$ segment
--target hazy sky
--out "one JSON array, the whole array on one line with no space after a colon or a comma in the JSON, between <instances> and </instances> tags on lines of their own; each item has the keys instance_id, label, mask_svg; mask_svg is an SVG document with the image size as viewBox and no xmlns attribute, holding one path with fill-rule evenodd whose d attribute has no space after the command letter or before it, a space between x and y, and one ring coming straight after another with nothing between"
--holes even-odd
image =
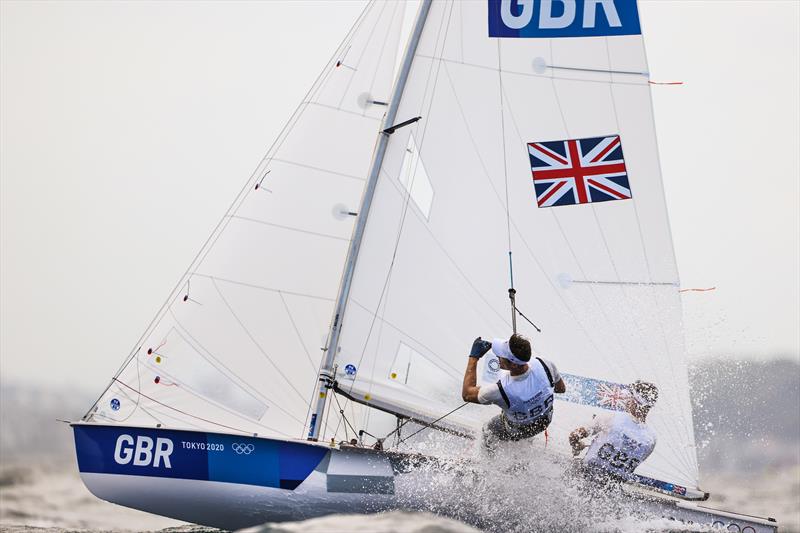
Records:
<instances>
[{"instance_id":1,"label":"hazy sky","mask_svg":"<svg viewBox=\"0 0 800 533\"><path fill-rule=\"evenodd\" d=\"M363 2L170 2L14 2L0 1L0 180L0 369L4 378L70 383L101 392L296 106L363 6ZM653 86L658 137L676 251L684 287L718 287L714 292L684 293L686 337L693 356L720 352L764 358L778 353L800 358L800 217L800 71L800 3L795 1L709 2L643 0L639 6L653 80L686 82L681 86Z\"/></svg>"}]
</instances>

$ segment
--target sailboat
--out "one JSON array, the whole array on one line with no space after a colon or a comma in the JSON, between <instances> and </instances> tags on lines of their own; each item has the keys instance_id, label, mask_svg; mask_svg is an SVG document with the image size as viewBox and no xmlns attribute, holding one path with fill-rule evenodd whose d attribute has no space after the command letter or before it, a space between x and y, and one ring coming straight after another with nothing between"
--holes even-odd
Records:
<instances>
[{"instance_id":1,"label":"sailboat","mask_svg":"<svg viewBox=\"0 0 800 533\"><path fill-rule=\"evenodd\" d=\"M229 529L336 513L366 513L394 509L431 509L419 490L419 472L430 474L459 462L480 443L481 427L496 409L461 402L460 385L468 346L475 336L506 336L517 330L531 338L535 351L557 362L569 389L556 407L545 445L549 455L568 457L568 432L601 411L620 409L629 384L639 378L658 384L661 396L648 421L659 437L653 455L636 470L642 505L657 517L742 531L776 531L776 521L706 508L699 478L681 321L678 277L658 159L647 64L636 0L422 0L403 45L404 2L370 1L275 142L100 397L73 427L80 476L92 494L114 503L186 521ZM497 360L485 356L479 370L483 384L497 380Z\"/></svg>"}]
</instances>

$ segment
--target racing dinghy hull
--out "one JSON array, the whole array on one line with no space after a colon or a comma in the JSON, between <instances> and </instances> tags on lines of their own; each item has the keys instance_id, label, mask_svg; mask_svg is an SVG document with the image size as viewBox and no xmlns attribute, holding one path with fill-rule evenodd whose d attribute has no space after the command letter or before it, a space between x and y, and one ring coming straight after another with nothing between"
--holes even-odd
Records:
<instances>
[{"instance_id":1,"label":"racing dinghy hull","mask_svg":"<svg viewBox=\"0 0 800 533\"><path fill-rule=\"evenodd\" d=\"M302 520L337 513L372 513L389 510L430 510L429 502L419 496L419 482L424 483L425 475L414 476L414 464L427 463L419 456L347 446L335 447L315 442L179 430L76 423L73 427L80 476L87 487L96 497L124 506L176 519L230 530L271 522ZM654 496L642 499L643 510L653 515L686 523L736 527L750 533L776 531L775 522L715 510L667 497Z\"/></svg>"}]
</instances>

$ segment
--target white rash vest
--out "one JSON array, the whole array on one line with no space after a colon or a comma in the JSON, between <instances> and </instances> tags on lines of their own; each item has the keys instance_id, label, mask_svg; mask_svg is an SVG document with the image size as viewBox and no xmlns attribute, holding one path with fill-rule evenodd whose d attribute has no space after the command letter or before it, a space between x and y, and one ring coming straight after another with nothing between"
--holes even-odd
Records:
<instances>
[{"instance_id":1,"label":"white rash vest","mask_svg":"<svg viewBox=\"0 0 800 533\"><path fill-rule=\"evenodd\" d=\"M500 406L505 416L510 422L520 425L530 424L535 420L542 417L552 418L554 385L562 379L556 367L552 362L537 358L533 358L528 365L528 370L521 375L513 376L508 372L500 372L499 382L480 386L477 400L482 404L494 404ZM548 370L552 379L552 384L547 374Z\"/></svg>"},{"instance_id":2,"label":"white rash vest","mask_svg":"<svg viewBox=\"0 0 800 533\"><path fill-rule=\"evenodd\" d=\"M644 423L637 422L628 412L618 412L596 418L589 428L590 434L596 434L583 460L588 465L600 468L608 472L621 477L626 477L633 473L637 466L645 461L654 450L656 442L656 433Z\"/></svg>"}]
</instances>

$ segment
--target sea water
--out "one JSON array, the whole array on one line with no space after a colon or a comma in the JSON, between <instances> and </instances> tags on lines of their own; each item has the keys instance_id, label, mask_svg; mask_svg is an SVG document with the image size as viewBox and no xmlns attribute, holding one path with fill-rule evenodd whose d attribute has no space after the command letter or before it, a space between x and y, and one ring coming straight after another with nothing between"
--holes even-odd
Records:
<instances>
[{"instance_id":1,"label":"sea water","mask_svg":"<svg viewBox=\"0 0 800 533\"><path fill-rule=\"evenodd\" d=\"M690 373L702 487L713 494L708 506L779 519L780 531L800 532L800 431L798 385L800 367L796 362L746 363L726 361L706 364ZM417 474L415 494L428 512L393 512L370 516L332 516L300 522L264 525L260 530L272 532L327 533L346 531L422 533L489 531L672 531L676 525L659 519L629 515L624 505L611 497L588 493L563 474L568 468L561 459L521 460L511 447L508 456L485 458L470 456L470 468L443 470L428 466ZM92 399L67 391L3 385L0 389L0 528L4 531L30 531L40 527L59 532L79 530L126 531L157 531L175 527L184 533L216 530L186 524L101 501L87 491L78 477L70 428L56 418L76 418ZM437 452L438 438L426 439L432 453Z\"/></svg>"}]
</instances>

